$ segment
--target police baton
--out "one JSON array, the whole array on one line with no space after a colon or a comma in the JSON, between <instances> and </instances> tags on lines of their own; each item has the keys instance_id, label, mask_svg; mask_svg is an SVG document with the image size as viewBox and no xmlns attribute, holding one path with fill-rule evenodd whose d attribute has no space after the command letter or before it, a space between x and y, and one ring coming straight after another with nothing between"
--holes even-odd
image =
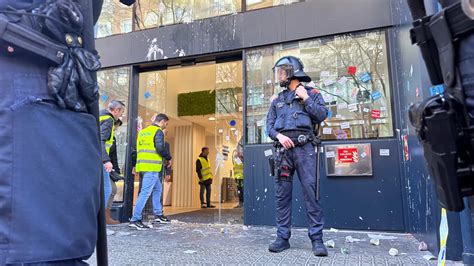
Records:
<instances>
[{"instance_id":1,"label":"police baton","mask_svg":"<svg viewBox=\"0 0 474 266\"><path fill-rule=\"evenodd\" d=\"M320 124L316 124L315 127L315 137L317 153L317 158L316 163L317 161L316 178L316 200L318 200L319 202L320 196L320 162L321 142L321 126Z\"/></svg>"}]
</instances>

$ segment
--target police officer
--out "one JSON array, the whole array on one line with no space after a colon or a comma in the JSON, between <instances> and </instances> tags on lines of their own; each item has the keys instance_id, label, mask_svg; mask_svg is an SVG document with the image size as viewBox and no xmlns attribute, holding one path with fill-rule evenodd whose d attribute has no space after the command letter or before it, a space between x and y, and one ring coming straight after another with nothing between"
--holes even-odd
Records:
<instances>
[{"instance_id":1,"label":"police officer","mask_svg":"<svg viewBox=\"0 0 474 266\"><path fill-rule=\"evenodd\" d=\"M303 71L303 65L300 59L292 56L285 56L277 61L273 69L275 74L275 80L280 86L286 88L272 102L267 117L267 131L270 138L276 141L275 166L277 170L276 183L276 211L277 239L269 245L269 252L280 252L290 248L289 239L291 235L292 178L296 170L302 186L309 222L308 235L312 242L312 249L315 256L327 256L327 250L323 243L323 216L322 209L316 197L316 155L314 143L314 126L325 119L328 112L321 94L313 88L303 86L300 82L310 82L311 78Z\"/></svg>"}]
</instances>

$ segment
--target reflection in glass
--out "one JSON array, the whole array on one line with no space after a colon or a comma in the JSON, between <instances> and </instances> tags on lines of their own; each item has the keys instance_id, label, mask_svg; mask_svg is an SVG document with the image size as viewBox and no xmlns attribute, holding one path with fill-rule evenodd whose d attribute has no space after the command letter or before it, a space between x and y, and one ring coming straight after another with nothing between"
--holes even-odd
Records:
<instances>
[{"instance_id":1,"label":"reflection in glass","mask_svg":"<svg viewBox=\"0 0 474 266\"><path fill-rule=\"evenodd\" d=\"M136 118L137 126L136 130L138 132L150 125L156 114L166 112L166 102L167 92L166 88L167 76L167 71L155 71L151 72L144 72L139 74L139 86L138 109L138 117ZM133 201L135 205L140 185L140 174L136 173L134 175L134 192ZM145 206L144 215L153 214L149 203ZM165 195L169 194L164 192L164 198L163 205L168 205ZM169 184L165 183L163 191L167 191L167 189Z\"/></svg>"},{"instance_id":2,"label":"reflection in glass","mask_svg":"<svg viewBox=\"0 0 474 266\"><path fill-rule=\"evenodd\" d=\"M166 107L166 83L167 79L166 71L157 71L153 72L149 72L141 73L139 79L139 102L138 113L139 115L137 119L138 123L138 131L146 127L152 123L151 119L155 114L160 113L165 113Z\"/></svg>"},{"instance_id":3,"label":"reflection in glass","mask_svg":"<svg viewBox=\"0 0 474 266\"><path fill-rule=\"evenodd\" d=\"M305 71L313 80L309 85L320 91L329 110L328 117L323 125L322 139L361 139L385 137L393 136L391 97L387 61L387 50L384 30L364 33L340 35L304 41L281 44L270 47L252 50L247 53L247 87L248 143L260 143L271 142L266 133L265 123L271 96L277 94L282 89L272 83L272 68L275 61L284 56L291 55L301 58L305 66Z\"/></svg>"},{"instance_id":4,"label":"reflection in glass","mask_svg":"<svg viewBox=\"0 0 474 266\"><path fill-rule=\"evenodd\" d=\"M214 145L217 152L215 159L217 167L213 186L219 190L219 203L218 207L222 210L230 207L239 206L238 182L235 175L238 144L242 137L243 128L242 97L242 62L232 62L216 64L216 93L215 99L216 105L215 114ZM243 156L239 158L241 165L244 161ZM219 212L219 222L221 222L221 212ZM241 217L243 218L243 212Z\"/></svg>"},{"instance_id":5,"label":"reflection in glass","mask_svg":"<svg viewBox=\"0 0 474 266\"><path fill-rule=\"evenodd\" d=\"M99 88L99 103L101 109L106 109L111 100L120 100L125 103L126 107L121 119L123 123L121 126L116 129L115 134L117 154L118 163L122 174L124 174L126 157L126 148L128 143L127 128L128 121L127 116L127 111L129 103L128 101L129 97L129 88L130 72L128 67L118 68L103 70L97 72L97 77ZM119 202L123 201L124 192L123 189L124 184L122 180L116 183L117 187L117 193L114 199L115 202Z\"/></svg>"},{"instance_id":6,"label":"reflection in glass","mask_svg":"<svg viewBox=\"0 0 474 266\"><path fill-rule=\"evenodd\" d=\"M101 14L95 28L95 37L99 38L117 34L127 33L132 31L132 7L129 7L120 3L119 0L104 0L102 9Z\"/></svg>"},{"instance_id":7,"label":"reflection in glass","mask_svg":"<svg viewBox=\"0 0 474 266\"><path fill-rule=\"evenodd\" d=\"M189 23L197 19L201 19L235 13L241 11L241 0L137 0L136 17L136 24L138 29L143 29L182 23Z\"/></svg>"},{"instance_id":8,"label":"reflection in glass","mask_svg":"<svg viewBox=\"0 0 474 266\"><path fill-rule=\"evenodd\" d=\"M246 9L248 10L252 10L269 7L274 6L291 4L292 3L300 2L304 2L304 0L246 0Z\"/></svg>"}]
</instances>

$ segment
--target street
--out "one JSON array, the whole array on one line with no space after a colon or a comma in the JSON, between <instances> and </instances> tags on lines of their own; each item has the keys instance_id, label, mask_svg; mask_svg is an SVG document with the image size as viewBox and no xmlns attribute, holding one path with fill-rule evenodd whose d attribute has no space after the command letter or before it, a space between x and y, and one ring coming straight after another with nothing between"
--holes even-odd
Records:
<instances>
[{"instance_id":1,"label":"street","mask_svg":"<svg viewBox=\"0 0 474 266\"><path fill-rule=\"evenodd\" d=\"M206 264L227 264L261 265L272 264L281 265L285 264L300 265L402 265L436 265L436 260L426 260L423 256L432 254L427 251L418 251L419 242L409 234L379 233L375 232L347 231L334 229L325 231L325 241L334 240L335 248L329 248L329 256L324 258L315 257L311 251L311 244L308 238L306 228L297 228L292 230L291 249L277 254L268 252L267 248L269 243L276 237L274 228L261 226L247 226L235 224L209 224L187 223L173 220L171 224L156 225L151 229L140 231L129 228L127 223L108 227L109 261L110 265ZM380 238L378 246L370 244L370 236ZM391 248L397 249L399 253L396 257L388 254ZM95 266L95 253L88 262Z\"/></svg>"}]
</instances>

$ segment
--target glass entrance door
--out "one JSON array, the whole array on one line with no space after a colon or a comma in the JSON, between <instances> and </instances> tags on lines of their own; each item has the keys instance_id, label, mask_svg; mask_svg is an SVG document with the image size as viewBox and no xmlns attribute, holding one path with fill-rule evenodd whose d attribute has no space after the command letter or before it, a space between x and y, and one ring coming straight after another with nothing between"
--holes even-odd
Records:
<instances>
[{"instance_id":1,"label":"glass entrance door","mask_svg":"<svg viewBox=\"0 0 474 266\"><path fill-rule=\"evenodd\" d=\"M242 61L231 62L216 64L216 82L215 139L216 156L215 163L215 177L214 186L218 191L218 197L219 209L218 214L219 222L224 223L243 223L243 166L244 160L243 155L242 138L243 134L242 86L243 82L242 75Z\"/></svg>"},{"instance_id":2,"label":"glass entrance door","mask_svg":"<svg viewBox=\"0 0 474 266\"><path fill-rule=\"evenodd\" d=\"M140 73L139 100L137 124L137 132L151 124L152 117L158 113L166 113L170 119L165 139L169 144L172 157L172 168L170 179L163 181L162 205L165 214L171 218L186 222L219 223L243 223L242 199L239 205L239 195L243 195L242 179L243 165L242 149L239 143L242 139L243 125L242 100L242 61L222 63L209 61L190 66L175 66L164 70ZM210 200L208 202L205 191L201 203L201 183L198 177L196 162L204 146L209 149L208 160L211 166L212 180ZM145 208L143 215L153 217L151 208ZM137 174L136 180L135 199L138 193L139 179ZM206 208L208 204L216 208Z\"/></svg>"}]
</instances>

